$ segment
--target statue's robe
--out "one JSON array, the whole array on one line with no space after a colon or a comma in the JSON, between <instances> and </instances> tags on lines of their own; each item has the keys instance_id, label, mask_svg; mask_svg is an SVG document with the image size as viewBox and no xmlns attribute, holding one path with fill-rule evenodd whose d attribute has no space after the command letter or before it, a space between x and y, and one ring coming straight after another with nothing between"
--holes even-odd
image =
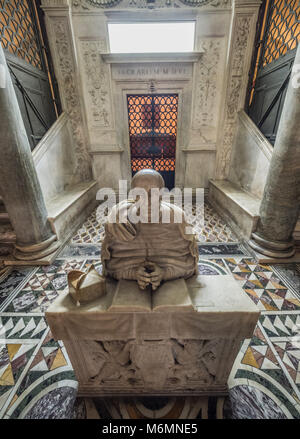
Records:
<instances>
[{"instance_id":1,"label":"statue's robe","mask_svg":"<svg viewBox=\"0 0 300 439\"><path fill-rule=\"evenodd\" d=\"M102 247L102 252L103 274L108 275L116 279L135 279L136 269L146 261L153 262L165 270L163 280L169 280L179 278L188 278L198 273L198 248L195 235L191 233L188 233L191 226L186 222L184 212L179 207L169 203L164 202L160 202L160 217L158 223L145 223L139 222L133 225L128 219L126 223L119 222L118 219L122 217L124 211L135 207L135 202L126 200L114 206L105 225L105 236ZM170 215L170 223L162 223L162 215L166 213ZM183 221L179 224L174 222L175 215L182 215ZM113 215L117 218L117 222L110 222Z\"/></svg>"}]
</instances>

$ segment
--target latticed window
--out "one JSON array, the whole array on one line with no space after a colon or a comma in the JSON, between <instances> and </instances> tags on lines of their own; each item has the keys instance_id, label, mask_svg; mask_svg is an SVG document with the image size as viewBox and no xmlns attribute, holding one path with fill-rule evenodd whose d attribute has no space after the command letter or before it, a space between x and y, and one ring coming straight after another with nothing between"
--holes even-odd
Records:
<instances>
[{"instance_id":1,"label":"latticed window","mask_svg":"<svg viewBox=\"0 0 300 439\"><path fill-rule=\"evenodd\" d=\"M177 126L178 102L178 95L162 94L164 95L134 95L128 96L129 135L130 139L132 172L134 173L144 168L152 168L160 172L175 172L175 166Z\"/></svg>"},{"instance_id":2,"label":"latticed window","mask_svg":"<svg viewBox=\"0 0 300 439\"><path fill-rule=\"evenodd\" d=\"M246 103L246 110L251 118L269 141L274 145L284 103L286 92L290 77L294 61L297 46L300 40L300 0L263 0L259 12L257 31L251 69L249 75L249 84Z\"/></svg>"},{"instance_id":3,"label":"latticed window","mask_svg":"<svg viewBox=\"0 0 300 439\"><path fill-rule=\"evenodd\" d=\"M284 55L289 51L295 49L300 39L300 4L299 0L275 0L270 2L268 14L268 20L266 33L264 37L264 42L262 58L262 65L265 66Z\"/></svg>"},{"instance_id":4,"label":"latticed window","mask_svg":"<svg viewBox=\"0 0 300 439\"><path fill-rule=\"evenodd\" d=\"M42 70L43 68L42 55L37 37L38 33L36 28L34 8L34 2L27 0L0 0L0 36L3 48L27 62L33 66Z\"/></svg>"}]
</instances>

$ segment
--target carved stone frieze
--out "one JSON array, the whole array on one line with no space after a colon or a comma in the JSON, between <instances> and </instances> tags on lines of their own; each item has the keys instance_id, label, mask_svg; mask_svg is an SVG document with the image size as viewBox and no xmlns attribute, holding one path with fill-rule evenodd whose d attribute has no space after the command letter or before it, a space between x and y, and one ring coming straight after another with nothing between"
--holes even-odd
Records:
<instances>
[{"instance_id":1,"label":"carved stone frieze","mask_svg":"<svg viewBox=\"0 0 300 439\"><path fill-rule=\"evenodd\" d=\"M88 383L105 387L113 385L119 389L128 390L138 388L162 390L172 386L172 390L190 387L196 389L204 385L210 386L216 383L217 367L224 344L223 340L219 339L209 340L182 340L170 339L158 341L140 341L136 340L122 341L88 341L80 342L83 355L87 359L88 377Z\"/></svg>"},{"instance_id":2,"label":"carved stone frieze","mask_svg":"<svg viewBox=\"0 0 300 439\"><path fill-rule=\"evenodd\" d=\"M213 8L220 7L226 8L226 9L231 7L231 0L73 0L73 8L76 10L105 9L110 9L114 8L121 9L145 9L168 8L174 8L191 7L195 8L200 7L209 7Z\"/></svg>"},{"instance_id":3,"label":"carved stone frieze","mask_svg":"<svg viewBox=\"0 0 300 439\"><path fill-rule=\"evenodd\" d=\"M87 152L84 131L83 120L81 112L81 107L75 72L74 61L71 44L69 37L69 30L66 18L56 18L51 21L53 35L53 39L55 47L55 55L57 74L59 81L60 91L63 101L63 106L70 119L72 135L75 149L76 165L75 177L80 177L81 180L89 180L91 176L90 158Z\"/></svg>"},{"instance_id":4,"label":"carved stone frieze","mask_svg":"<svg viewBox=\"0 0 300 439\"><path fill-rule=\"evenodd\" d=\"M111 95L109 66L101 61L100 53L106 52L106 43L104 39L103 40L85 41L80 41L80 49L82 54L83 78L83 86L86 90L87 102L87 115L89 124L93 127L110 128L112 124Z\"/></svg>"}]
</instances>

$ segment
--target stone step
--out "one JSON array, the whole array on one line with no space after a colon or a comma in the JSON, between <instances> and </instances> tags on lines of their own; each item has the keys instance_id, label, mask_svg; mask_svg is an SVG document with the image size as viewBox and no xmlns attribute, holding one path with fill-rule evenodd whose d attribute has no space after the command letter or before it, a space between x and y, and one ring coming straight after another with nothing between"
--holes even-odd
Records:
<instances>
[{"instance_id":1,"label":"stone step","mask_svg":"<svg viewBox=\"0 0 300 439\"><path fill-rule=\"evenodd\" d=\"M4 260L8 257L12 257L11 256L13 253L14 249L14 245L12 244L1 244L0 242L0 264L2 263L1 259ZM1 271L1 267L0 269L0 279L2 275ZM1 278L0 281L1 283ZM6 268L7 270L7 267Z\"/></svg>"},{"instance_id":2,"label":"stone step","mask_svg":"<svg viewBox=\"0 0 300 439\"><path fill-rule=\"evenodd\" d=\"M256 228L257 222L259 218L259 209L261 200L248 192L247 192L232 182L225 180L210 180L209 185L209 201L221 216L223 216L240 237L250 238L251 234Z\"/></svg>"},{"instance_id":3,"label":"stone step","mask_svg":"<svg viewBox=\"0 0 300 439\"><path fill-rule=\"evenodd\" d=\"M10 225L8 224L0 224L0 244L14 244L16 241L16 236L14 231Z\"/></svg>"},{"instance_id":4,"label":"stone step","mask_svg":"<svg viewBox=\"0 0 300 439\"><path fill-rule=\"evenodd\" d=\"M10 221L9 216L7 212L1 212L1 209L0 211L0 224L8 224L6 223L10 224Z\"/></svg>"}]
</instances>

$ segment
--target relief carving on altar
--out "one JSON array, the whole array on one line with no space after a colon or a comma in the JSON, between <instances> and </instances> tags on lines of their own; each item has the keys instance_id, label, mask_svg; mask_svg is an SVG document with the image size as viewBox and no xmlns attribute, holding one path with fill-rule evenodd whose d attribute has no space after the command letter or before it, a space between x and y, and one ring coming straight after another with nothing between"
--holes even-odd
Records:
<instances>
[{"instance_id":1,"label":"relief carving on altar","mask_svg":"<svg viewBox=\"0 0 300 439\"><path fill-rule=\"evenodd\" d=\"M88 122L91 127L104 128L111 128L112 126L111 94L109 66L102 62L100 54L107 51L105 39L100 40L87 41L83 40L80 41L80 47L83 63L83 86L86 90L87 101L87 114Z\"/></svg>"},{"instance_id":2,"label":"relief carving on altar","mask_svg":"<svg viewBox=\"0 0 300 439\"><path fill-rule=\"evenodd\" d=\"M83 356L86 360L88 383L106 388L112 386L124 391L136 388L163 390L171 386L172 390L189 387L195 389L199 386L216 384L217 367L224 343L223 339L205 340L188 340L170 339L166 340L140 341L135 340L123 341L89 341L79 342Z\"/></svg>"}]
</instances>

